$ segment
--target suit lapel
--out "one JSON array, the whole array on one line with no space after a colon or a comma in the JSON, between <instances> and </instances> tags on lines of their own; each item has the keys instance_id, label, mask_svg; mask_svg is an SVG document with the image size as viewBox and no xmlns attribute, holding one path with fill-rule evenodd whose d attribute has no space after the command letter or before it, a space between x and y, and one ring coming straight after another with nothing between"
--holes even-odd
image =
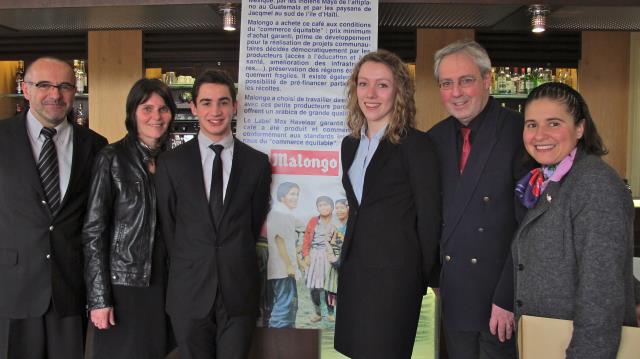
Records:
<instances>
[{"instance_id":1,"label":"suit lapel","mask_svg":"<svg viewBox=\"0 0 640 359\"><path fill-rule=\"evenodd\" d=\"M349 136L345 138L344 145L342 149L342 155L343 166L342 168L343 172L342 174L343 178L342 182L346 193L350 195L350 197L355 198L353 187L349 177L348 172L353 162L359 144L358 140ZM353 205L358 206L358 203L353 203ZM352 205L351 202L350 200L350 205Z\"/></svg>"},{"instance_id":2,"label":"suit lapel","mask_svg":"<svg viewBox=\"0 0 640 359\"><path fill-rule=\"evenodd\" d=\"M518 238L523 230L531 223L537 219L549 209L553 200L556 196L560 188L560 183L556 182L549 182L546 189L541 195L535 207L528 210L523 220L518 229L514 238Z\"/></svg>"},{"instance_id":3,"label":"suit lapel","mask_svg":"<svg viewBox=\"0 0 640 359\"><path fill-rule=\"evenodd\" d=\"M234 147L232 161L232 165L230 175L228 181L223 203L223 212L219 218L221 219L224 217L228 210L234 194L238 185L239 180L241 177L242 168L243 168L242 164L244 160L246 152L245 151L244 144L238 140L234 136ZM216 228L219 228L220 223L216 223Z\"/></svg>"},{"instance_id":4,"label":"suit lapel","mask_svg":"<svg viewBox=\"0 0 640 359\"><path fill-rule=\"evenodd\" d=\"M81 175L88 164L88 158L91 152L91 143L88 139L88 133L72 123L70 123L72 129L73 143L71 170L69 181L64 198L62 199L59 213L63 211L66 203L69 201L71 190L77 186L77 182L82 179Z\"/></svg>"},{"instance_id":5,"label":"suit lapel","mask_svg":"<svg viewBox=\"0 0 640 359\"><path fill-rule=\"evenodd\" d=\"M365 172L361 205L366 202L369 196L370 189L375 187L375 182L380 176L371 176L371 174L381 173L381 169L385 164L393 151L394 147L385 137L380 142Z\"/></svg>"},{"instance_id":6,"label":"suit lapel","mask_svg":"<svg viewBox=\"0 0 640 359\"><path fill-rule=\"evenodd\" d=\"M487 106L491 106L475 136L468 161L463 174L459 175L459 179L453 195L452 203L444 213L445 225L442 238L446 242L459 222L471 198L474 193L492 151L497 141L497 129L499 109L491 98ZM454 162L456 169L458 159L449 160L449 166ZM449 151L455 154L458 151Z\"/></svg>"},{"instance_id":7,"label":"suit lapel","mask_svg":"<svg viewBox=\"0 0 640 359\"><path fill-rule=\"evenodd\" d=\"M23 180L36 192L37 192L38 198L44 198L44 193L37 168L37 164L34 158L33 152L27 131L26 124L26 111L25 115L11 119L12 123L10 127L15 141L17 151L14 154L17 173L24 174Z\"/></svg>"},{"instance_id":8,"label":"suit lapel","mask_svg":"<svg viewBox=\"0 0 640 359\"><path fill-rule=\"evenodd\" d=\"M185 148L182 170L187 174L184 177L185 184L184 188L189 191L193 191L193 195L192 200L197 202L196 205L202 211L209 214L210 223L215 232L215 226L211 216L209 203L207 198L202 165L202 159L200 151L199 142L197 137L183 145Z\"/></svg>"}]
</instances>

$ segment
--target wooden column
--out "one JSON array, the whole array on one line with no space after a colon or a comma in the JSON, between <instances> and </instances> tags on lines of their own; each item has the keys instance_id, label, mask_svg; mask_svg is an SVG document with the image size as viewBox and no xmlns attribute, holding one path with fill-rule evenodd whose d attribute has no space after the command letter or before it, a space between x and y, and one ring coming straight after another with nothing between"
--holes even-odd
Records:
<instances>
[{"instance_id":1,"label":"wooden column","mask_svg":"<svg viewBox=\"0 0 640 359\"><path fill-rule=\"evenodd\" d=\"M417 110L417 127L422 130L427 130L444 118L448 116L448 114L440 99L440 95L433 72L433 57L436 51L454 41L468 39L474 39L474 30L420 29L417 29L417 35L416 76L416 91L415 98Z\"/></svg>"},{"instance_id":2,"label":"wooden column","mask_svg":"<svg viewBox=\"0 0 640 359\"><path fill-rule=\"evenodd\" d=\"M629 108L627 146L627 159L626 163L627 167L626 175L635 198L640 196L640 33L633 31L630 35L630 49L629 98Z\"/></svg>"},{"instance_id":3,"label":"wooden column","mask_svg":"<svg viewBox=\"0 0 640 359\"><path fill-rule=\"evenodd\" d=\"M124 125L126 97L132 85L143 76L142 51L142 32L138 30L126 31L92 31L88 33L88 46L89 124L92 129L106 137L111 143L124 136L126 130Z\"/></svg>"},{"instance_id":4,"label":"wooden column","mask_svg":"<svg viewBox=\"0 0 640 359\"><path fill-rule=\"evenodd\" d=\"M609 150L609 155L602 157L623 177L627 176L627 136L629 117L630 32L582 32L582 58L578 69L579 90L584 97L588 105L592 116L605 145Z\"/></svg>"}]
</instances>

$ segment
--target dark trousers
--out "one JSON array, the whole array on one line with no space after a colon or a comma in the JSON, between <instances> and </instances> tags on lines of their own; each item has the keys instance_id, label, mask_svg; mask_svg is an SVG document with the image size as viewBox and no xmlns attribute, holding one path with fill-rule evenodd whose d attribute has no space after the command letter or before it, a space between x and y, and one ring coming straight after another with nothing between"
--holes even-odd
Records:
<instances>
[{"instance_id":1,"label":"dark trousers","mask_svg":"<svg viewBox=\"0 0 640 359\"><path fill-rule=\"evenodd\" d=\"M249 352L252 334L255 327L255 315L229 317L222 300L219 289L214 304L208 316L202 319L171 316L172 323L178 347L179 359L246 359Z\"/></svg>"},{"instance_id":2,"label":"dark trousers","mask_svg":"<svg viewBox=\"0 0 640 359\"><path fill-rule=\"evenodd\" d=\"M319 316L321 316L321 298L324 297L326 305L327 305L328 315L334 315L334 306L330 304L329 299L329 292L323 289L319 288L314 288L310 290L310 295L312 302L314 305L315 313Z\"/></svg>"},{"instance_id":3,"label":"dark trousers","mask_svg":"<svg viewBox=\"0 0 640 359\"><path fill-rule=\"evenodd\" d=\"M19 319L0 318L0 359L82 359L84 352L84 343L86 323L82 316L59 317L52 304L43 316L31 318Z\"/></svg>"},{"instance_id":4,"label":"dark trousers","mask_svg":"<svg viewBox=\"0 0 640 359\"><path fill-rule=\"evenodd\" d=\"M517 353L515 343L515 333L511 339L501 343L499 339L488 331L464 331L448 330L444 324L444 332L448 357L450 359L517 359Z\"/></svg>"}]
</instances>

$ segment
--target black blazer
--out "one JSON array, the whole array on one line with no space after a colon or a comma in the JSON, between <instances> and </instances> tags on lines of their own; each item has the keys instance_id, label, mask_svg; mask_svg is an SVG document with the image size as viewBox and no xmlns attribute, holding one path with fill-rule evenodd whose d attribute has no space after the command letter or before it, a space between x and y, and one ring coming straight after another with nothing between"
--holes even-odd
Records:
<instances>
[{"instance_id":1,"label":"black blazer","mask_svg":"<svg viewBox=\"0 0 640 359\"><path fill-rule=\"evenodd\" d=\"M532 166L524 160L524 151L522 139L523 119L519 113L501 107L492 97L488 103L487 113L473 140L471 152L463 175L459 174L456 118L450 117L435 125L427 134L435 142L442 171L443 195L443 228L440 246L442 268L440 285L443 304L443 319L451 330L477 331L488 330L492 302L508 311L513 309L513 283L512 262L508 260L511 240L517 227L517 210L524 214L524 207L516 203L514 194L515 184Z\"/></svg>"},{"instance_id":2,"label":"black blazer","mask_svg":"<svg viewBox=\"0 0 640 359\"><path fill-rule=\"evenodd\" d=\"M205 191L199 146L197 138L159 156L156 178L157 196L163 237L167 246L170 262L166 309L171 316L195 318L204 318L212 309L218 288L225 307L230 316L256 314L258 306L258 277L256 245L260 229L268 211L269 205L271 170L267 155L255 150L235 138L232 167L224 200L223 211L218 228L214 225Z\"/></svg>"},{"instance_id":3,"label":"black blazer","mask_svg":"<svg viewBox=\"0 0 640 359\"><path fill-rule=\"evenodd\" d=\"M335 336L335 346L337 350L351 357L364 358L410 358L419 314L421 299L427 288L432 267L437 261L437 250L441 219L440 214L440 181L436 155L431 141L420 131L410 129L400 144L393 144L385 139L381 141L366 170L361 204L357 201L348 173L359 145L359 139L348 136L342 141L342 180L349 203L349 216L339 272L338 293L339 300Z\"/></svg>"},{"instance_id":4,"label":"black blazer","mask_svg":"<svg viewBox=\"0 0 640 359\"><path fill-rule=\"evenodd\" d=\"M85 289L83 277L83 262L81 232L86 206L93 158L107 143L105 138L88 129L73 124L73 145L72 166L69 184L57 215L52 216L44 200L44 193L27 133L25 113L0 122L0 289L0 317L15 318L37 317L45 313L52 299L57 313L62 316L83 314L85 310Z\"/></svg>"}]
</instances>

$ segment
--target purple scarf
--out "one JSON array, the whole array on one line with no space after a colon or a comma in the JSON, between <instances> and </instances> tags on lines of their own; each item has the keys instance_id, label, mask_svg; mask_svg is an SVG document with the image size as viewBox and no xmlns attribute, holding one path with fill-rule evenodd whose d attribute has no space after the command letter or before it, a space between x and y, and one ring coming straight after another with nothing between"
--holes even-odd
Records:
<instances>
[{"instance_id":1,"label":"purple scarf","mask_svg":"<svg viewBox=\"0 0 640 359\"><path fill-rule=\"evenodd\" d=\"M553 165L544 165L540 168L533 169L517 182L515 190L516 196L525 207L529 209L534 207L550 181L554 182L558 182L568 173L572 166L574 161L577 148L574 148L559 164Z\"/></svg>"}]
</instances>

